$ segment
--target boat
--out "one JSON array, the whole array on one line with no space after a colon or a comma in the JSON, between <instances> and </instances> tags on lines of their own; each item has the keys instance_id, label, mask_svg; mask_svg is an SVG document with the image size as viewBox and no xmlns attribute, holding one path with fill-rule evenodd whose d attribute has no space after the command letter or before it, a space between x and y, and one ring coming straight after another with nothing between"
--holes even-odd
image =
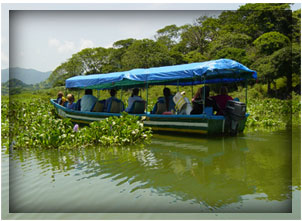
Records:
<instances>
[{"instance_id":1,"label":"boat","mask_svg":"<svg viewBox=\"0 0 302 221\"><path fill-rule=\"evenodd\" d=\"M221 59L209 61L170 66L148 68L144 69L135 69L127 71L104 74L97 74L76 76L66 79L66 89L95 89L100 90L119 89L123 90L133 88L146 88L146 105L148 108L148 88L152 85L170 85L179 86L200 85L224 83L224 84L236 82L246 82L246 103L247 101L247 81L257 78L257 73L236 61L229 59ZM151 114L148 109L142 113L136 115L142 118L145 126L151 127L153 131L162 132L173 132L205 134L223 134L230 133L234 135L244 130L246 121L249 115L246 111L246 104L238 101L232 101L227 104L228 116L220 116L214 115L212 109L203 108L203 113L196 115L181 115L173 114L169 115L161 114ZM53 104L58 115L63 118L70 118L72 122L76 123L87 124L94 121L103 120L111 116L121 116L121 113L95 112L85 112L69 109L56 103L54 99L50 102Z\"/></svg>"}]
</instances>

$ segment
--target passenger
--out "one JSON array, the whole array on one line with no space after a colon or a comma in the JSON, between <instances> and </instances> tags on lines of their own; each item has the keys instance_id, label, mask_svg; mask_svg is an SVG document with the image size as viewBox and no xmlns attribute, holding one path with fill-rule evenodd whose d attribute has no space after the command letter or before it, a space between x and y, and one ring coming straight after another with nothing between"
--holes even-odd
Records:
<instances>
[{"instance_id":1,"label":"passenger","mask_svg":"<svg viewBox=\"0 0 302 221\"><path fill-rule=\"evenodd\" d=\"M175 111L175 104L173 100L173 97L169 88L164 88L163 90L164 98L167 112L168 111L173 111L171 110Z\"/></svg>"},{"instance_id":2,"label":"passenger","mask_svg":"<svg viewBox=\"0 0 302 221\"><path fill-rule=\"evenodd\" d=\"M227 87L223 86L220 89L220 95L214 96L210 98L214 99L218 107L218 110L216 115L224 115L224 113L226 108L226 104L228 100L233 100L233 98L232 97L228 95L228 92Z\"/></svg>"},{"instance_id":3,"label":"passenger","mask_svg":"<svg viewBox=\"0 0 302 221\"><path fill-rule=\"evenodd\" d=\"M152 111L153 114L162 114L164 112L175 112L175 104L173 100L173 97L169 88L165 88L164 87L163 92L164 97L159 97L157 102L154 107ZM159 108L159 106L163 107L164 108ZM165 104L163 105L159 105L159 103L161 104Z\"/></svg>"},{"instance_id":4,"label":"passenger","mask_svg":"<svg viewBox=\"0 0 302 221\"><path fill-rule=\"evenodd\" d=\"M81 104L81 111L86 111L90 112L92 107L98 100L96 97L92 95L92 89L86 89L85 91L85 95L81 98L80 106Z\"/></svg>"},{"instance_id":5,"label":"passenger","mask_svg":"<svg viewBox=\"0 0 302 221\"><path fill-rule=\"evenodd\" d=\"M68 102L67 107L69 109L73 109L74 110L75 109L75 105L77 104L74 103L75 97L74 99L74 95L70 94L68 94L67 97Z\"/></svg>"},{"instance_id":6,"label":"passenger","mask_svg":"<svg viewBox=\"0 0 302 221\"><path fill-rule=\"evenodd\" d=\"M66 99L63 94L64 93L60 91L60 93L59 91L57 97L56 101L59 105L67 107L66 106L67 104Z\"/></svg>"},{"instance_id":7,"label":"passenger","mask_svg":"<svg viewBox=\"0 0 302 221\"><path fill-rule=\"evenodd\" d=\"M110 95L111 97L106 100L105 103L104 110L107 110L108 106L113 99L117 99L115 96L117 92L115 89L111 89L110 91Z\"/></svg>"},{"instance_id":8,"label":"passenger","mask_svg":"<svg viewBox=\"0 0 302 221\"><path fill-rule=\"evenodd\" d=\"M138 88L134 88L132 92L132 94L130 98L129 96L128 102L128 106L125 111L128 112L129 112L132 106L135 101L141 101L143 100L139 95L138 97L139 92L139 89Z\"/></svg>"},{"instance_id":9,"label":"passenger","mask_svg":"<svg viewBox=\"0 0 302 221\"><path fill-rule=\"evenodd\" d=\"M208 86L204 86L204 87L198 89L197 93L194 96L192 100L192 103L193 109L190 114L202 114L203 112L203 106L204 96L203 94L205 90L205 107L213 107L213 110L217 110L215 102L212 98L209 97L210 89Z\"/></svg>"},{"instance_id":10,"label":"passenger","mask_svg":"<svg viewBox=\"0 0 302 221\"><path fill-rule=\"evenodd\" d=\"M66 107L68 102L67 103L67 99L64 97L62 97L59 104L62 106Z\"/></svg>"},{"instance_id":11,"label":"passenger","mask_svg":"<svg viewBox=\"0 0 302 221\"><path fill-rule=\"evenodd\" d=\"M59 91L61 92L58 92L56 101L59 105L60 104L63 96L64 96L63 92Z\"/></svg>"}]
</instances>

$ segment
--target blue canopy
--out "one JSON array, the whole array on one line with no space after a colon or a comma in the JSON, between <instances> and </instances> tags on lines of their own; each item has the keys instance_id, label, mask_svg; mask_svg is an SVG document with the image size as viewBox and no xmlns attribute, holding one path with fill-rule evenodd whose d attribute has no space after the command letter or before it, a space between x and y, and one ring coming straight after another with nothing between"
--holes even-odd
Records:
<instances>
[{"instance_id":1,"label":"blue canopy","mask_svg":"<svg viewBox=\"0 0 302 221\"><path fill-rule=\"evenodd\" d=\"M66 80L66 88L106 89L117 88L127 88L143 86L146 84L153 85L151 84L180 85L186 85L210 83L228 83L241 81L249 79L257 79L257 72L252 70L237 62L229 59L220 59L204 62L194 63L179 65L159 67L144 69L135 69L127 71L110 73L108 74L97 74L73 77Z\"/></svg>"}]
</instances>

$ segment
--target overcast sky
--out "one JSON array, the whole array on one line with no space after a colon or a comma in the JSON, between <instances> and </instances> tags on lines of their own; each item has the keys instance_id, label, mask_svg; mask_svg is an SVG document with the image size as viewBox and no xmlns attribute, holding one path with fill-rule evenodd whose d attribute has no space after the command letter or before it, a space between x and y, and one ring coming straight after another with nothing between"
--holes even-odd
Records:
<instances>
[{"instance_id":1,"label":"overcast sky","mask_svg":"<svg viewBox=\"0 0 302 221\"><path fill-rule=\"evenodd\" d=\"M223 10L237 10L241 4L218 4L180 4L176 5L168 4L146 4L143 6L135 4L119 5L119 7L107 4L105 8L103 4L26 4L7 4L2 7L2 28L1 41L2 47L1 58L2 68L8 68L8 56L10 52L10 67L32 68L41 71L51 71L81 49L89 47L111 47L114 42L120 40L130 38L141 39L145 38L154 39L156 31L168 25L175 24L179 26L186 24L192 24L196 18L203 15L210 16L217 16ZM293 10L300 8L300 4L295 4ZM7 46L10 40L10 48ZM8 36L8 25L10 31ZM11 10L9 14L7 10Z\"/></svg>"}]
</instances>

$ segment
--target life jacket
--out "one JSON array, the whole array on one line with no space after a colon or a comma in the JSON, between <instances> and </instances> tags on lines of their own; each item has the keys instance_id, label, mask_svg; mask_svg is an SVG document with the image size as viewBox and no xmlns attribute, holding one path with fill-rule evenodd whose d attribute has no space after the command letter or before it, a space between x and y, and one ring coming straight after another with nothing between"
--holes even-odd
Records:
<instances>
[{"instance_id":1,"label":"life jacket","mask_svg":"<svg viewBox=\"0 0 302 221\"><path fill-rule=\"evenodd\" d=\"M186 100L184 98L181 94L180 92L177 92L175 96L174 95L173 100L175 104L176 110L178 110L178 111L182 109L183 105L186 104Z\"/></svg>"}]
</instances>

